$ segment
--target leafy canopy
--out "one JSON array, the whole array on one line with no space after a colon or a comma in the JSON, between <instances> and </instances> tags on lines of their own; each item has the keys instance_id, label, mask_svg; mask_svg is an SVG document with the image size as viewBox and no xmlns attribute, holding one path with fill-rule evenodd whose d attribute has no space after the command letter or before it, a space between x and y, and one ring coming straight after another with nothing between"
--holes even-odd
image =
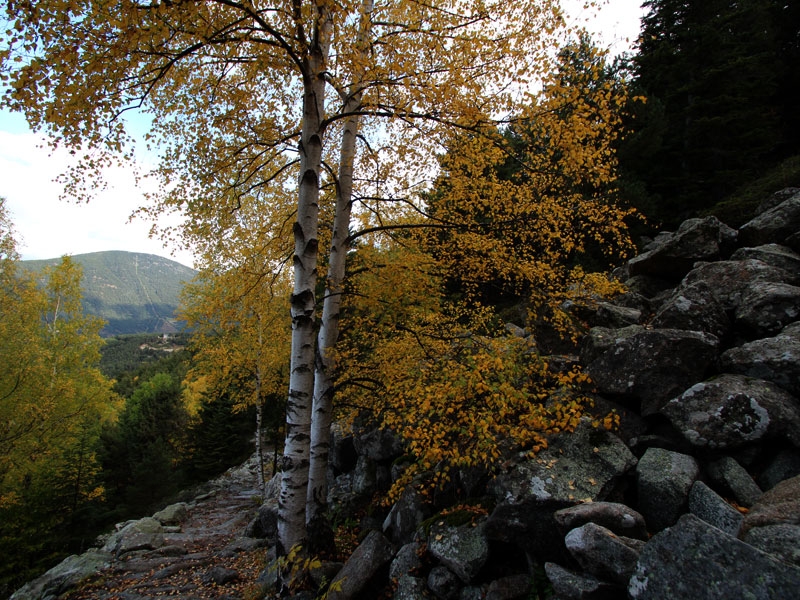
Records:
<instances>
[{"instance_id":1,"label":"leafy canopy","mask_svg":"<svg viewBox=\"0 0 800 600\"><path fill-rule=\"evenodd\" d=\"M0 365L0 542L8 559L0 572L0 588L7 581L27 574L36 557L64 551L64 526L79 514L80 510L103 497L104 491L98 478L99 465L95 453L101 424L114 419L119 402L108 381L98 370L101 321L83 314L81 305L80 268L66 256L59 265L44 270L40 281L19 266L12 224L6 211L4 199L0 198L0 353L5 358Z\"/></svg>"}]
</instances>

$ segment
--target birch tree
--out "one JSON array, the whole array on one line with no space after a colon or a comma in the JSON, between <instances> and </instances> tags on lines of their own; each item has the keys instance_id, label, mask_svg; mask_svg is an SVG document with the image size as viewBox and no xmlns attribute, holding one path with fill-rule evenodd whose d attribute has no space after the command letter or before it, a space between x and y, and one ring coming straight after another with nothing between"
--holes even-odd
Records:
<instances>
[{"instance_id":1,"label":"birch tree","mask_svg":"<svg viewBox=\"0 0 800 600\"><path fill-rule=\"evenodd\" d=\"M329 238L343 261L347 254L348 212L357 200L359 213L384 226L397 202L410 203L409 191L429 177L432 157L446 129L480 129L488 123L507 116L550 62L550 37L561 23L556 1L449 0L419 1L320 0L88 1L44 0L35 4L13 0L7 6L6 44L0 53L0 76L7 86L2 105L25 113L30 124L83 158L66 179L66 193L84 198L98 182L89 176L108 162L133 155L123 116L130 109L143 109L153 124L148 138L159 148L160 160L156 173L163 185L144 212L154 215L175 210L184 214L189 225L225 237L222 224L249 200L294 197L288 216L292 231L291 362L280 509L279 539L284 550L304 541L308 497L312 519L324 502L324 485L316 476L309 492L310 446L315 460L326 463L331 394L327 379L336 367L328 350L336 343L337 308L329 306L317 362L317 299L315 294L321 247L320 216L339 233ZM330 263L325 301L335 303L339 287L337 258ZM316 388L319 429L310 445L315 373L324 375Z\"/></svg>"},{"instance_id":2,"label":"birch tree","mask_svg":"<svg viewBox=\"0 0 800 600\"><path fill-rule=\"evenodd\" d=\"M224 395L231 397L234 412L256 406L256 453L259 462L258 481L260 492L265 493L264 424L265 405L285 392L288 367L289 320L285 310L285 302L292 287L283 273L267 274L259 264L245 264L203 269L195 280L184 288L181 315L192 330L192 346L196 349L192 367L187 375L187 383L190 388L202 390L212 401ZM270 413L279 412L271 407Z\"/></svg>"}]
</instances>

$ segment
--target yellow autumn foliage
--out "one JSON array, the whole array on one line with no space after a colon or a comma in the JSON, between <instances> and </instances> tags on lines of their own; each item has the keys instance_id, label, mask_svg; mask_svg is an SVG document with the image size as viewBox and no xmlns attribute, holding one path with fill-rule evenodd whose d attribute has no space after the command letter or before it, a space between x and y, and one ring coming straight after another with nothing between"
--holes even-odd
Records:
<instances>
[{"instance_id":1,"label":"yellow autumn foliage","mask_svg":"<svg viewBox=\"0 0 800 600\"><path fill-rule=\"evenodd\" d=\"M444 302L435 271L420 269L425 259L415 251L399 246L391 250L365 249L358 260L362 272L350 279L353 287L339 358L346 367L339 382L339 405L352 417L366 410L401 437L413 461L387 497L389 502L420 473L431 471L435 474L422 489L430 489L448 479L451 469L478 466L496 467L504 452L512 449L538 451L546 446L549 433L573 431L590 401L583 393L584 376L577 371L559 372L550 367L529 339L497 332L498 320L491 309L474 305L467 306Z\"/></svg>"},{"instance_id":2,"label":"yellow autumn foliage","mask_svg":"<svg viewBox=\"0 0 800 600\"><path fill-rule=\"evenodd\" d=\"M437 223L449 226L426 234L423 242L440 261L451 282L465 297L488 303L523 300L528 302L532 325L545 318L560 331L575 336L571 320L562 307L566 301L585 302L621 291L622 287L591 271L621 262L634 248L627 225L637 215L617 202L615 144L622 133L622 112L629 96L624 83L608 73L603 54L584 38L561 51L561 66L547 82L541 95L521 112L505 130L455 136L448 141L448 153L440 158L441 174L428 198L429 210Z\"/></svg>"}]
</instances>

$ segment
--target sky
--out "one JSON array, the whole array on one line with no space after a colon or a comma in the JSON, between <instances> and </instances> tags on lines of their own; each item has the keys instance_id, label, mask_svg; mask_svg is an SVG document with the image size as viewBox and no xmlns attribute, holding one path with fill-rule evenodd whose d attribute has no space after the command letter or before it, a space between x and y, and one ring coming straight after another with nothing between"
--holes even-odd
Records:
<instances>
[{"instance_id":1,"label":"sky","mask_svg":"<svg viewBox=\"0 0 800 600\"><path fill-rule=\"evenodd\" d=\"M62 189L55 179L68 168L71 158L66 151L51 152L42 138L30 131L24 119L19 115L0 110L0 196L5 197L15 229L18 247L23 259L43 259L108 250L120 250L157 254L193 267L192 252L165 246L162 241L149 236L151 223L141 218L130 218L135 209L144 203L142 188L137 186L131 173L118 168L104 173L109 188L86 205L59 199ZM640 0L609 0L598 10L586 8L584 0L561 0L571 26L585 26L602 46L609 47L613 55L628 50L638 36L641 15Z\"/></svg>"}]
</instances>

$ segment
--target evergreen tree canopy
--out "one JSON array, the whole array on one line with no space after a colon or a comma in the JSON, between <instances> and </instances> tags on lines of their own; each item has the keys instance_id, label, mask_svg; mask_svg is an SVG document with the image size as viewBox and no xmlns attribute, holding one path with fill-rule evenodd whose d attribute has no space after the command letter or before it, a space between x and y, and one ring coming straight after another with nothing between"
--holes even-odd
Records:
<instances>
[{"instance_id":1,"label":"evergreen tree canopy","mask_svg":"<svg viewBox=\"0 0 800 600\"><path fill-rule=\"evenodd\" d=\"M742 185L799 148L796 109L789 111L786 98L796 98L797 83L788 76L797 73L798 10L782 0L648 0L638 54L633 58L637 86L648 99L648 108L633 140L640 151L649 145L648 154L623 154L632 160L624 165L641 179L658 207L651 216L670 226L713 206Z\"/></svg>"}]
</instances>

